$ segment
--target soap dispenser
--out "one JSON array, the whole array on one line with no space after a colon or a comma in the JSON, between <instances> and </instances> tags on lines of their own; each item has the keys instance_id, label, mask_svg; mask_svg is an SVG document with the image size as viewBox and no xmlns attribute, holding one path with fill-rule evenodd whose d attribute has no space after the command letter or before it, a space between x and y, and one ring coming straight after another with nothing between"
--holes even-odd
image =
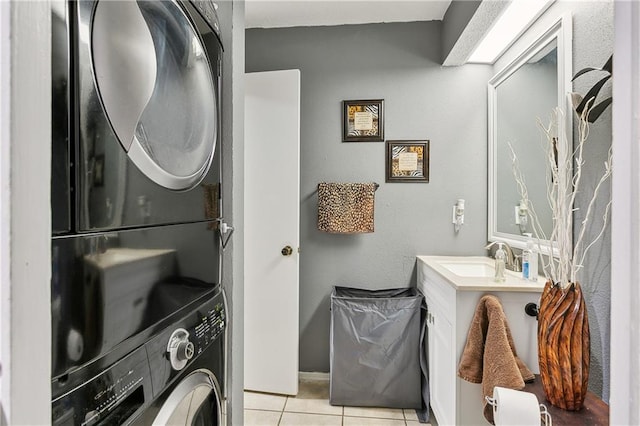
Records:
<instances>
[{"instance_id":1,"label":"soap dispenser","mask_svg":"<svg viewBox=\"0 0 640 426\"><path fill-rule=\"evenodd\" d=\"M527 233L523 234L527 237L526 247L523 251L523 257L522 266L523 278L527 280L537 281L538 277L538 254L535 248L535 245L531 233Z\"/></svg>"},{"instance_id":2,"label":"soap dispenser","mask_svg":"<svg viewBox=\"0 0 640 426\"><path fill-rule=\"evenodd\" d=\"M503 248L503 243L498 241L498 248L495 253L495 271L494 282L506 282L505 271L505 265L506 253Z\"/></svg>"}]
</instances>

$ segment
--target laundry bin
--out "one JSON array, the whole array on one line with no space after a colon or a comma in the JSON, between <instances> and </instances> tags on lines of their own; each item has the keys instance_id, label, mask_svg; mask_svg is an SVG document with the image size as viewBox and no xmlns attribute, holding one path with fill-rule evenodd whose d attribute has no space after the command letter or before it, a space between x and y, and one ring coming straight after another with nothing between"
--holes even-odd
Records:
<instances>
[{"instance_id":1,"label":"laundry bin","mask_svg":"<svg viewBox=\"0 0 640 426\"><path fill-rule=\"evenodd\" d=\"M421 313L424 305L423 296L417 288L399 288L379 290L370 290L337 286L332 289L331 300L330 353L330 403L334 405L387 407L392 408L423 408L423 387L426 383L426 365L421 369L421 356L425 325Z\"/></svg>"}]
</instances>

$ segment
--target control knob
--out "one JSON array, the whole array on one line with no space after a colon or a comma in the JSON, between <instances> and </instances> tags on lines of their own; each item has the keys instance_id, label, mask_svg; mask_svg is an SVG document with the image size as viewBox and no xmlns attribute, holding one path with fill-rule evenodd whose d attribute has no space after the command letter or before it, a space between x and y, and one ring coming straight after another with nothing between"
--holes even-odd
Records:
<instances>
[{"instance_id":1,"label":"control knob","mask_svg":"<svg viewBox=\"0 0 640 426\"><path fill-rule=\"evenodd\" d=\"M189 339L189 333L183 328L179 328L172 333L167 344L167 350L172 368L177 371L182 370L193 356L195 351L194 349L194 345Z\"/></svg>"},{"instance_id":2,"label":"control knob","mask_svg":"<svg viewBox=\"0 0 640 426\"><path fill-rule=\"evenodd\" d=\"M187 340L188 341L183 341L179 343L176 351L176 356L178 360L182 361L186 360L187 361L193 357L194 353L194 344Z\"/></svg>"}]
</instances>

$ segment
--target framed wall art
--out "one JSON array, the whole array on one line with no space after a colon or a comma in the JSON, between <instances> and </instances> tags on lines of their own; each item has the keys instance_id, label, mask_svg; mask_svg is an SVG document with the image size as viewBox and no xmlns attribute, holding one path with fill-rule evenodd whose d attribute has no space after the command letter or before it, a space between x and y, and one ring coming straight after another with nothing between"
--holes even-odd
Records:
<instances>
[{"instance_id":1,"label":"framed wall art","mask_svg":"<svg viewBox=\"0 0 640 426\"><path fill-rule=\"evenodd\" d=\"M384 141L384 112L383 110L384 100L380 99L378 100L347 100L343 101L343 142L380 142Z\"/></svg>"},{"instance_id":2,"label":"framed wall art","mask_svg":"<svg viewBox=\"0 0 640 426\"><path fill-rule=\"evenodd\" d=\"M386 182L414 182L429 183L429 140L409 140L405 141L393 140L388 140L386 144Z\"/></svg>"}]
</instances>

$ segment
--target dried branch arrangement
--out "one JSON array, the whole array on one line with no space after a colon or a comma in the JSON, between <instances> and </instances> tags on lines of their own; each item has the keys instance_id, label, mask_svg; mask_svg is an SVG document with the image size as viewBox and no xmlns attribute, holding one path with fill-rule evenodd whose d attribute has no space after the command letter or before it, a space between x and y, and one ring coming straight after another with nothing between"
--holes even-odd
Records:
<instances>
[{"instance_id":1,"label":"dried branch arrangement","mask_svg":"<svg viewBox=\"0 0 640 426\"><path fill-rule=\"evenodd\" d=\"M564 288L576 282L578 272L583 266L587 253L602 236L606 228L611 205L611 200L606 204L602 227L591 241L587 241L587 226L593 218L595 205L599 192L611 176L612 153L610 148L604 165L604 169L594 189L583 220L580 225L575 244L573 244L573 216L577 209L574 204L582 182L582 173L585 162L583 155L589 134L590 116L596 98L591 97L583 106L580 113L576 112L578 123L578 136L577 145L574 150L571 143L567 138L563 111L559 108L555 109L550 122L547 126L537 120L546 138L543 142L546 160L546 173L547 197L552 213L553 228L550 235L545 234L528 194L525 178L519 166L517 157L511 145L512 170L521 196L528 206L528 212L533 231L538 243L539 252L542 252L541 240L548 240L556 256L544 256L541 262L545 277Z\"/></svg>"}]
</instances>

